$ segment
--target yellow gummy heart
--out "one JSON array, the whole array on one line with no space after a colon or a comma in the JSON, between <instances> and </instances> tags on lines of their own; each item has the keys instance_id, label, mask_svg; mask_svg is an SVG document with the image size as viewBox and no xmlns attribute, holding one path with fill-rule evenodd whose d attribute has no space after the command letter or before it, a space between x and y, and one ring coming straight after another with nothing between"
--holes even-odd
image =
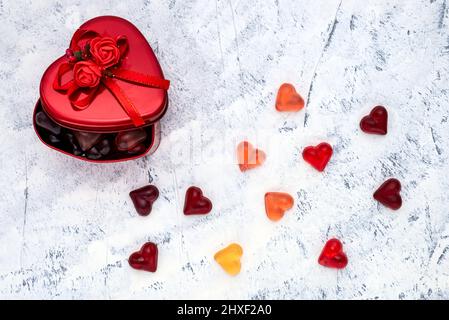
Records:
<instances>
[{"instance_id":1,"label":"yellow gummy heart","mask_svg":"<svg viewBox=\"0 0 449 320\"><path fill-rule=\"evenodd\" d=\"M217 252L214 256L214 258L218 264L220 264L223 269L229 274L233 276L237 275L241 269L241 264L240 259L243 254L243 249L239 244L233 243L225 248Z\"/></svg>"}]
</instances>

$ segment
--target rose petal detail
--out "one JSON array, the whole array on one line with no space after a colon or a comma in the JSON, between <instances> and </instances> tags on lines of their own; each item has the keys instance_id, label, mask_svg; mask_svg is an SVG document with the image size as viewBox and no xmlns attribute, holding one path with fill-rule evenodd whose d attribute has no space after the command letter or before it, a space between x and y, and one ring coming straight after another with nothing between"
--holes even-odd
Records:
<instances>
[{"instance_id":1,"label":"rose petal detail","mask_svg":"<svg viewBox=\"0 0 449 320\"><path fill-rule=\"evenodd\" d=\"M104 68L108 68L118 63L120 60L121 53L114 39L110 37L94 37L90 42L90 52L94 61L100 66Z\"/></svg>"},{"instance_id":2,"label":"rose petal detail","mask_svg":"<svg viewBox=\"0 0 449 320\"><path fill-rule=\"evenodd\" d=\"M95 63L88 61L78 61L74 66L73 72L74 74L74 79L76 83L79 87L85 87L92 88L98 86L102 75L99 67Z\"/></svg>"}]
</instances>

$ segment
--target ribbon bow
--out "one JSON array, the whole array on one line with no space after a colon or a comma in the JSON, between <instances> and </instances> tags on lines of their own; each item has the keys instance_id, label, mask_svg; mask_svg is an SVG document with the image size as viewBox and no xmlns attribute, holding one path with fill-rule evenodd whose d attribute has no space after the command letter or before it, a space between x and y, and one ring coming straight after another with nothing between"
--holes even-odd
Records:
<instances>
[{"instance_id":1,"label":"ribbon bow","mask_svg":"<svg viewBox=\"0 0 449 320\"><path fill-rule=\"evenodd\" d=\"M101 36L95 31L78 29L75 33L71 41L69 49L67 49L66 54L68 61L63 63L59 66L58 71L53 83L53 89L67 94L72 106L78 110L85 110L95 98L100 85L104 85L113 95L131 119L135 126L143 126L145 122L139 112L114 79L118 79L138 85L168 90L171 81L159 77L142 74L137 72L121 68L119 65L121 60L126 54L128 50L128 42L126 36L119 36L115 38ZM62 77L71 70L74 78L65 83L62 83Z\"/></svg>"}]
</instances>

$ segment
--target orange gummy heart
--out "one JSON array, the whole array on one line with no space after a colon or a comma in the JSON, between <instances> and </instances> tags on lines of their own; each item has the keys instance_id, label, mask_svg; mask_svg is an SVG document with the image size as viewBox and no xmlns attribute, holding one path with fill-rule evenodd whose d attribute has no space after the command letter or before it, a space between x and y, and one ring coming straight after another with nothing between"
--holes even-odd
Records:
<instances>
[{"instance_id":1,"label":"orange gummy heart","mask_svg":"<svg viewBox=\"0 0 449 320\"><path fill-rule=\"evenodd\" d=\"M233 243L225 248L217 252L214 256L214 258L219 265L230 275L235 276L240 272L241 268L241 264L240 259L243 254L243 249L239 244Z\"/></svg>"},{"instance_id":2,"label":"orange gummy heart","mask_svg":"<svg viewBox=\"0 0 449 320\"><path fill-rule=\"evenodd\" d=\"M283 112L284 111L290 112L293 111L299 111L305 106L304 100L296 91L294 85L287 83L285 83L280 86L277 96L276 101L276 110Z\"/></svg>"},{"instance_id":3,"label":"orange gummy heart","mask_svg":"<svg viewBox=\"0 0 449 320\"><path fill-rule=\"evenodd\" d=\"M278 221L283 217L285 212L293 207L294 202L293 198L290 194L286 193L276 192L269 192L265 194L265 207L266 213L269 219L273 221Z\"/></svg>"},{"instance_id":4,"label":"orange gummy heart","mask_svg":"<svg viewBox=\"0 0 449 320\"><path fill-rule=\"evenodd\" d=\"M244 141L238 144L237 150L238 162L240 169L242 172L256 167L262 165L265 160L266 156L262 150L256 149L247 141Z\"/></svg>"}]
</instances>

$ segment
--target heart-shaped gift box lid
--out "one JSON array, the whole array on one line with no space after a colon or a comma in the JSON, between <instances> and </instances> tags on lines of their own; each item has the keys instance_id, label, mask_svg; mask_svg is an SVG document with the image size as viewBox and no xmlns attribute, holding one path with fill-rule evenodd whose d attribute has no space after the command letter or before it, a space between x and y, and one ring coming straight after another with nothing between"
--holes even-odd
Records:
<instances>
[{"instance_id":1,"label":"heart-shaped gift box lid","mask_svg":"<svg viewBox=\"0 0 449 320\"><path fill-rule=\"evenodd\" d=\"M60 66L69 60L65 54L49 66L42 78L40 86L40 95L43 107L49 116L60 125L70 128L85 131L95 131L104 132L131 129L136 126L130 117L112 93L101 84L94 98L90 103L88 108L81 110L74 108L67 94L54 89L53 85L55 77L57 77ZM128 49L126 53L121 59L120 68L163 79L164 75L157 59L152 49L143 35L133 24L123 18L111 16L102 16L89 20L78 29L93 31L100 35L114 38L119 37L126 37L128 44ZM159 120L165 112L168 100L166 90L157 88L144 86L118 79L113 79L121 90L132 103L146 124L150 124ZM64 76L73 78L73 71ZM63 83L68 79L62 79Z\"/></svg>"}]
</instances>

